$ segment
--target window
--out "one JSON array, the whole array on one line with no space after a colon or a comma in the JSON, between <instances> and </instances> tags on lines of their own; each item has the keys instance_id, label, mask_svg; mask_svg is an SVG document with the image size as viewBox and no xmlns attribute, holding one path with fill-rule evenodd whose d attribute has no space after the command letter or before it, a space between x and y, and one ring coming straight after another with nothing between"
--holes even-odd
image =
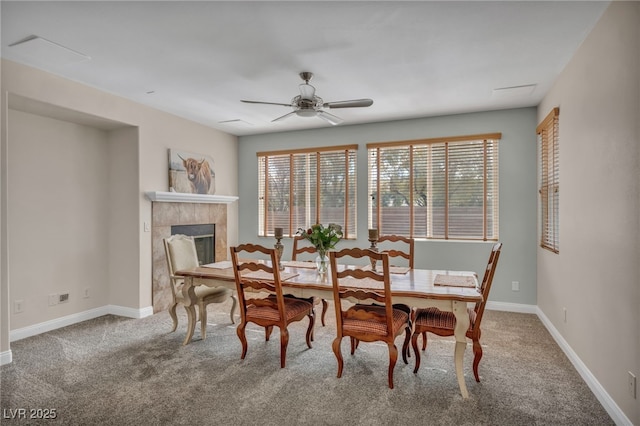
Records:
<instances>
[{"instance_id":1,"label":"window","mask_svg":"<svg viewBox=\"0 0 640 426\"><path fill-rule=\"evenodd\" d=\"M558 137L559 117L559 108L555 107L538 126L536 130L539 137L540 147L540 187L539 191L540 197L541 239L541 247L545 248L559 254L559 141Z\"/></svg>"},{"instance_id":2,"label":"window","mask_svg":"<svg viewBox=\"0 0 640 426\"><path fill-rule=\"evenodd\" d=\"M264 236L273 235L275 227L282 227L285 235L293 236L299 228L307 228L316 223L335 223L342 226L345 238L356 238L356 155L357 145L257 153L258 159L259 235Z\"/></svg>"},{"instance_id":3,"label":"window","mask_svg":"<svg viewBox=\"0 0 640 426\"><path fill-rule=\"evenodd\" d=\"M416 238L439 239L454 239L494 241L498 240L498 143L501 133L397 142L367 144L369 163L369 226L378 229L380 234L397 234Z\"/></svg>"}]
</instances>

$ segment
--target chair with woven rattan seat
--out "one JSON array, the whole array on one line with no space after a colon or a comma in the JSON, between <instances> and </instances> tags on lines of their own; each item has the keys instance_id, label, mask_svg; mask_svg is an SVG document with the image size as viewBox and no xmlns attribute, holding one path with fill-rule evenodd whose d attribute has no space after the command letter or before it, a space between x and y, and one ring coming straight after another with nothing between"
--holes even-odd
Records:
<instances>
[{"instance_id":1,"label":"chair with woven rattan seat","mask_svg":"<svg viewBox=\"0 0 640 426\"><path fill-rule=\"evenodd\" d=\"M408 264L408 268L414 269L414 240L415 239L399 235L383 235L378 238L377 243L379 251L388 253L390 258L390 262L394 262L395 258L404 258Z\"/></svg>"},{"instance_id":2,"label":"chair with woven rattan seat","mask_svg":"<svg viewBox=\"0 0 640 426\"><path fill-rule=\"evenodd\" d=\"M405 305L393 304L391 295L388 254L375 252L368 249L351 248L329 253L331 269L336 319L337 336L333 342L332 347L338 362L338 379L342 376L344 362L341 351L341 342L344 336L351 338L351 355L355 350L354 340L361 342L370 342L381 341L387 344L389 351L388 386L393 389L393 372L398 356L398 350L395 344L395 338L404 332L406 334L402 348L403 363L408 364L407 357L411 332L410 308ZM351 265L364 258L370 263L372 259L382 264L382 272L367 270L357 266L338 269L338 262Z\"/></svg>"},{"instance_id":3,"label":"chair with woven rattan seat","mask_svg":"<svg viewBox=\"0 0 640 426\"><path fill-rule=\"evenodd\" d=\"M248 323L253 323L265 328L265 340L269 341L274 325L280 329L280 360L281 368L285 368L286 360L286 353L289 340L288 325L293 322L300 321L308 316L309 322L306 334L307 347L312 348L313 332L315 317L313 298L300 298L283 294L281 282L281 272L278 267L271 267L278 264L276 250L253 244L243 244L230 249L236 285L240 307L241 321L237 329L237 334L241 342L242 348L241 360L245 358L248 347L245 329ZM258 259L261 255L269 258L271 262L265 262Z\"/></svg>"},{"instance_id":4,"label":"chair with woven rattan seat","mask_svg":"<svg viewBox=\"0 0 640 426\"><path fill-rule=\"evenodd\" d=\"M173 333L177 328L178 322L176 310L178 304L184 305L187 312L189 324L189 330L192 330L191 324L200 321L201 325L201 339L206 340L207 306L213 303L222 303L232 298L233 302L230 314L231 322L235 323L234 318L237 302L232 290L225 287L218 287L196 286L194 292L197 299L198 313L198 319L196 319L195 307L188 304L188 298L183 295L182 288L184 284L184 278L173 274L177 271L191 269L199 266L194 237L177 234L163 239L169 274L172 293L172 304L168 309L173 322ZM190 339L188 335L183 344L188 344Z\"/></svg>"},{"instance_id":5,"label":"chair with woven rattan seat","mask_svg":"<svg viewBox=\"0 0 640 426\"><path fill-rule=\"evenodd\" d=\"M303 253L316 254L317 252L316 248L307 241L306 237L299 235L294 236L292 254L291 261L298 261L298 255ZM325 299L321 299L322 307L321 322L322 326L325 326L325 319L326 313L328 309L328 303ZM319 303L320 299L317 299L316 303ZM309 244L305 244L306 241Z\"/></svg>"},{"instance_id":6,"label":"chair with woven rattan seat","mask_svg":"<svg viewBox=\"0 0 640 426\"><path fill-rule=\"evenodd\" d=\"M476 382L480 382L478 369L480 361L483 355L482 347L480 342L481 332L481 322L497 265L501 250L502 243L497 243L493 245L480 288L483 297L482 301L467 309L469 315L470 325L466 332L466 337L472 340L474 353L473 370ZM412 344L416 358L414 373L417 373L420 365L420 355L418 349L417 339L419 335L423 335L423 351L427 346L427 332L435 334L439 336L453 336L456 323L456 318L452 312L441 311L436 308L419 308L412 313L414 326L414 331L412 337Z\"/></svg>"}]
</instances>

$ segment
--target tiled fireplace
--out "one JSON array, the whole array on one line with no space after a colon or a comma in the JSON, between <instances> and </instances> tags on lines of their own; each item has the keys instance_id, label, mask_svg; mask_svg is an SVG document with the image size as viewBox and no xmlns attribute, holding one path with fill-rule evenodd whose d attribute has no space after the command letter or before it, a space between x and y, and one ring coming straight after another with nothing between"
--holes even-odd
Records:
<instances>
[{"instance_id":1,"label":"tiled fireplace","mask_svg":"<svg viewBox=\"0 0 640 426\"><path fill-rule=\"evenodd\" d=\"M152 251L153 255L152 272L152 300L154 313L168 309L172 300L168 271L164 249L163 239L172 235L171 227L178 225L200 225L211 224L215 226L214 247L214 261L226 260L228 256L227 239L227 205L230 201L229 197L220 197L222 202L215 202L216 196L206 198L204 202L198 202L197 197L191 196L188 203L172 195L167 201L162 197L156 197L155 194L165 194L163 193L147 193L148 198L152 199ZM237 198L231 197L231 202Z\"/></svg>"}]
</instances>

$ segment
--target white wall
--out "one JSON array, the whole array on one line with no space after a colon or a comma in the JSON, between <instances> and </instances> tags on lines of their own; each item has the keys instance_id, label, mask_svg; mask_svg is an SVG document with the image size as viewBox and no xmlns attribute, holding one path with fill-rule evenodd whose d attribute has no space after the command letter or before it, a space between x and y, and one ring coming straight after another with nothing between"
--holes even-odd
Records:
<instances>
[{"instance_id":1,"label":"white wall","mask_svg":"<svg viewBox=\"0 0 640 426\"><path fill-rule=\"evenodd\" d=\"M12 161L9 168L8 223L9 280L11 284L11 301L22 300L24 313L11 313L10 320L14 328L18 328L106 304L108 299L108 266L103 260L108 258L108 197L104 196L108 188L108 163L103 160L109 156L106 132L97 129L17 111L9 110L9 153ZM72 296L68 302L53 306L48 306L48 294L68 293ZM91 287L92 298L81 298L84 287Z\"/></svg>"},{"instance_id":2,"label":"white wall","mask_svg":"<svg viewBox=\"0 0 640 426\"><path fill-rule=\"evenodd\" d=\"M139 286L140 251L125 250L121 247L134 247L138 245L139 224L138 220L140 207L138 202L139 184L139 127L126 127L108 132L108 145L109 185L108 195L109 221L106 227L108 231L108 257L109 291L108 304L117 306L138 307L150 306L149 295L144 294L147 286ZM133 293L128 289L139 288L139 292Z\"/></svg>"},{"instance_id":3,"label":"white wall","mask_svg":"<svg viewBox=\"0 0 640 426\"><path fill-rule=\"evenodd\" d=\"M640 2L613 2L564 70L538 109L538 122L555 106L560 106L560 254L554 254L538 248L538 306L633 424L640 424L640 399L633 399L629 394L627 380L629 370L640 378L640 134L638 126L640 122ZM567 322L564 321L563 308L567 308Z\"/></svg>"},{"instance_id":4,"label":"white wall","mask_svg":"<svg viewBox=\"0 0 640 426\"><path fill-rule=\"evenodd\" d=\"M7 222L6 218L7 214L7 176L8 172L7 161L7 141L6 126L8 113L7 102L7 94L5 90L0 90L0 365L11 362L11 353L9 350L9 319L10 307L8 285L8 257L6 256L7 250ZM0 77L4 71L2 61L0 61Z\"/></svg>"},{"instance_id":5,"label":"white wall","mask_svg":"<svg viewBox=\"0 0 640 426\"><path fill-rule=\"evenodd\" d=\"M25 118L25 114L9 108L9 99L24 99L32 103L47 105L47 109L58 111L56 119L52 120L40 114L32 114L26 127L40 127L41 133L30 142L36 152L53 149L48 133L59 128L75 129L74 121L60 117L81 115L83 119L90 116L89 125L79 126L89 133L102 134L104 139L102 161L93 160L96 171L104 180L102 199L97 199L89 192L82 201L92 200L87 207L79 201L72 206L78 208L78 220L74 234L80 235L80 228L89 228L90 237L110 242L99 245L103 263L96 267L108 282L103 299L103 283L90 298L92 303L117 304L133 313L144 311L151 306L152 274L151 232L144 232L143 222L151 222L151 203L144 195L145 191L168 191L168 148L174 148L213 156L216 176L216 195L237 195L237 138L210 128L44 72L9 61L2 60L2 143L0 147L2 176L0 223L2 238L0 257L0 361L5 362L10 359L9 332L19 327L36 325L44 318L54 318L56 314L67 315L68 311L55 311L47 306L44 312L34 311L49 290L45 285L34 290L39 301L25 304L25 310L18 318L8 313L21 284L11 279L28 261L23 254L17 258L10 248L17 244L5 229L24 229L23 217L11 203L15 196L29 198L31 193L22 192L15 174L8 175L18 170L22 158L12 156L13 150L22 142L6 132L18 123L12 120L17 116ZM230 204L228 208L227 237L230 245L238 242L237 204ZM56 227L59 217L52 218L45 209L35 214L45 231ZM49 262L64 264L63 253L79 241L67 240L62 251L48 250ZM49 186L49 190L69 204L74 196L65 194L59 186ZM55 154L63 158L73 158L76 147L68 146ZM71 310L78 315L85 306L68 303L54 308ZM70 273L84 276L79 281L90 279L84 268L80 273L71 269ZM83 254L79 252L74 261L83 268ZM96 153L83 155L77 162L81 163ZM100 128L104 123L108 130L97 131L91 127ZM89 209L86 216L80 214L82 208ZM8 219L8 210L15 213ZM30 266L36 273L39 266ZM83 246L88 251L95 247Z\"/></svg>"},{"instance_id":6,"label":"white wall","mask_svg":"<svg viewBox=\"0 0 640 426\"><path fill-rule=\"evenodd\" d=\"M352 144L358 144L357 172L358 240L344 241L340 245L367 247L367 160L366 143L375 142L502 132L499 150L500 208L500 241L504 244L489 300L507 305L536 305L536 252L537 240L536 227L537 215L536 134L536 108L517 109L350 126L342 126L313 130L240 137L239 149L240 219L241 226L239 240L265 243L267 239L258 237L257 163L256 152L285 149L293 147L313 147ZM415 260L417 267L484 272L492 244L480 242L428 241L416 241ZM291 255L292 242L285 238L285 259ZM511 281L520 281L520 291L512 292Z\"/></svg>"}]
</instances>

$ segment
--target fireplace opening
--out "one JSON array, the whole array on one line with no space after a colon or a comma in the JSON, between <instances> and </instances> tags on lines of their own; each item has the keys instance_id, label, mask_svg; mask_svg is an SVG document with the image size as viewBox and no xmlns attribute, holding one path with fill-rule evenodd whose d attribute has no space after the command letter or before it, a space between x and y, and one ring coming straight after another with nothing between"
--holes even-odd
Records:
<instances>
[{"instance_id":1,"label":"fireplace opening","mask_svg":"<svg viewBox=\"0 0 640 426\"><path fill-rule=\"evenodd\" d=\"M177 225L171 226L171 235L181 234L194 237L198 259L200 264L207 264L215 262L215 224L199 224L197 225Z\"/></svg>"}]
</instances>

